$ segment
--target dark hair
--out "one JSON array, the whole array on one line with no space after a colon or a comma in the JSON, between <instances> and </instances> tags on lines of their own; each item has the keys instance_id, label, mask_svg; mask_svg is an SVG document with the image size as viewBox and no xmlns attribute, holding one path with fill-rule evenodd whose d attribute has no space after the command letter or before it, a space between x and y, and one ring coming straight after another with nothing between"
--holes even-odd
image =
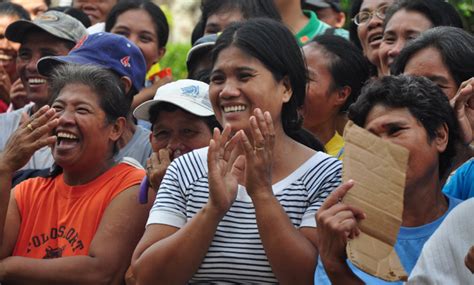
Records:
<instances>
[{"instance_id":1,"label":"dark hair","mask_svg":"<svg viewBox=\"0 0 474 285\"><path fill-rule=\"evenodd\" d=\"M334 89L338 89L347 86L351 87L351 92L344 105L341 107L340 112L346 111L350 105L356 101L360 93L362 87L369 78L369 72L368 61L364 56L360 50L355 47L352 43L341 37L333 35L322 35L314 38L309 44L317 48L320 48L329 62L328 68L332 78L332 84Z\"/></svg>"},{"instance_id":2,"label":"dark hair","mask_svg":"<svg viewBox=\"0 0 474 285\"><path fill-rule=\"evenodd\" d=\"M192 44L204 35L205 26L209 17L214 14L224 11L232 11L236 10L241 12L243 18L246 19L261 17L271 18L277 20L281 20L281 17L273 1L275 0L221 0L217 1L213 0L202 0L201 5L201 17L193 31L191 41Z\"/></svg>"},{"instance_id":3,"label":"dark hair","mask_svg":"<svg viewBox=\"0 0 474 285\"><path fill-rule=\"evenodd\" d=\"M358 38L357 26L352 19L360 12L361 7L364 0L353 0L352 5L350 11L350 16L349 35L350 41L355 44L358 48L362 50L362 46L359 37Z\"/></svg>"},{"instance_id":4,"label":"dark hair","mask_svg":"<svg viewBox=\"0 0 474 285\"><path fill-rule=\"evenodd\" d=\"M82 10L69 6L56 6L58 7L53 7L47 10L50 11L57 11L62 12L76 19L81 22L84 26L86 28L90 27L91 26L91 22L89 18L86 13L85 14Z\"/></svg>"},{"instance_id":5,"label":"dark hair","mask_svg":"<svg viewBox=\"0 0 474 285\"><path fill-rule=\"evenodd\" d=\"M108 15L105 24L105 31L109 33L116 23L118 17L129 10L139 9L144 10L150 15L155 26L155 30L158 38L158 48L162 48L165 47L168 41L169 33L169 26L165 15L161 8L152 2L148 0L129 0L131 1L118 2L112 9Z\"/></svg>"},{"instance_id":6,"label":"dark hair","mask_svg":"<svg viewBox=\"0 0 474 285\"><path fill-rule=\"evenodd\" d=\"M150 107L149 112L150 121L152 125L152 130L161 112L174 112L178 110L180 110L184 112L189 113L189 112L173 104L166 102L161 102ZM214 128L218 127L221 131L223 129L222 128L218 121L216 120L215 116L202 117L195 115L194 115L197 119L202 120L208 127L211 133L213 133Z\"/></svg>"},{"instance_id":7,"label":"dark hair","mask_svg":"<svg viewBox=\"0 0 474 285\"><path fill-rule=\"evenodd\" d=\"M93 65L62 64L54 68L51 75L48 80L49 81L50 105L52 104L64 87L70 84L82 84L90 87L96 93L99 100L99 104L105 113L108 124L114 122L120 117L127 117L130 106L129 101L126 97L125 92L125 86L118 75L107 69Z\"/></svg>"},{"instance_id":8,"label":"dark hair","mask_svg":"<svg viewBox=\"0 0 474 285\"><path fill-rule=\"evenodd\" d=\"M459 139L459 135L457 121L455 114L442 90L436 85L428 79L421 77L402 75L396 76L387 76L373 81L369 83L364 87L360 96L356 102L349 109L349 118L356 124L362 127L366 124L366 120L369 113L376 105L382 105L391 108L407 108L411 114L422 124L426 131L430 142L436 137L438 128L446 124L449 131L449 140L445 151L439 154L439 179L441 180L448 170L455 155L455 145Z\"/></svg>"},{"instance_id":9,"label":"dark hair","mask_svg":"<svg viewBox=\"0 0 474 285\"><path fill-rule=\"evenodd\" d=\"M474 36L468 32L462 29L453 27L435 27L424 32L417 38L408 43L402 50L392 65L391 70L391 74L399 74L403 73L408 62L415 54L424 49L432 47L436 49L440 54L445 65L446 65L457 84L459 86L474 75Z\"/></svg>"},{"instance_id":10,"label":"dark hair","mask_svg":"<svg viewBox=\"0 0 474 285\"><path fill-rule=\"evenodd\" d=\"M426 17L432 23L432 27L443 26L452 26L456 27L463 28L462 20L456 10L451 4L446 2L442 0L401 0L396 2L388 8L384 22L384 29L387 24L396 12L403 10L420 13Z\"/></svg>"},{"instance_id":11,"label":"dark hair","mask_svg":"<svg viewBox=\"0 0 474 285\"><path fill-rule=\"evenodd\" d=\"M6 2L4 3L0 3L0 15L6 15L10 16L17 17L20 19L27 20L31 20L29 13L20 5L14 3Z\"/></svg>"},{"instance_id":12,"label":"dark hair","mask_svg":"<svg viewBox=\"0 0 474 285\"><path fill-rule=\"evenodd\" d=\"M299 129L302 121L297 110L303 105L305 97L307 78L307 73L302 53L292 33L286 26L279 22L274 20L262 18L258 18L234 24L226 28L218 38L213 52L212 59L214 65L220 52L232 45L245 53L259 60L272 74L276 81L288 80L292 90L292 95L289 101L283 104L281 113L283 129L287 135L291 136L293 132Z\"/></svg>"}]
</instances>

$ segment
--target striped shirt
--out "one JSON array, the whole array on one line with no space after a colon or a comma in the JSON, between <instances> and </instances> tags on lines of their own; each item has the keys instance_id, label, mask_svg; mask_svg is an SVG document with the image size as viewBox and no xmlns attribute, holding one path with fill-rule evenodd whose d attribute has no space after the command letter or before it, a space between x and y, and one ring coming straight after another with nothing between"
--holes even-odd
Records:
<instances>
[{"instance_id":1,"label":"striped shirt","mask_svg":"<svg viewBox=\"0 0 474 285\"><path fill-rule=\"evenodd\" d=\"M264 250L258 231L254 206L244 187L239 185L236 200L219 224L209 249L200 267L189 283L216 283L223 284L246 283L277 283ZM180 228L198 212L207 202L209 194L208 189L207 148L203 148L184 155L173 161L169 167L159 189L154 205L151 210L147 225L154 224L165 224ZM274 194L296 228L305 227L316 227L315 218L315 213L332 190L341 183L341 163L336 159L322 152L317 152L286 178L278 182L272 186Z\"/></svg>"}]
</instances>

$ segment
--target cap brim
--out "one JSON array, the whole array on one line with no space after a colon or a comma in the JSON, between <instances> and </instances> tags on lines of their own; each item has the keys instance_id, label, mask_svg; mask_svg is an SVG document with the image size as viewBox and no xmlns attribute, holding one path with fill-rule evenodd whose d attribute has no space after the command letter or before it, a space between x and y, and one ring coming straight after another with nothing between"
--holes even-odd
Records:
<instances>
[{"instance_id":1,"label":"cap brim","mask_svg":"<svg viewBox=\"0 0 474 285\"><path fill-rule=\"evenodd\" d=\"M40 25L36 23L26 20L19 20L14 22L8 26L5 32L5 37L9 40L15 42L21 43L24 37L26 32L30 29L34 27L38 28L51 35L60 39L69 41L74 42L69 39L66 39L56 34L56 30L47 26Z\"/></svg>"},{"instance_id":2,"label":"cap brim","mask_svg":"<svg viewBox=\"0 0 474 285\"><path fill-rule=\"evenodd\" d=\"M194 54L198 52L202 52L205 51L210 50L214 47L215 43L216 42L205 42L207 43L202 43L197 45L193 47L189 50L187 55L186 62L188 65L191 60L193 55Z\"/></svg>"},{"instance_id":3,"label":"cap brim","mask_svg":"<svg viewBox=\"0 0 474 285\"><path fill-rule=\"evenodd\" d=\"M309 0L305 1L305 4L313 6L317 8L331 8L331 4L328 3L323 1L313 0Z\"/></svg>"},{"instance_id":4,"label":"cap brim","mask_svg":"<svg viewBox=\"0 0 474 285\"><path fill-rule=\"evenodd\" d=\"M164 102L172 104L186 111L199 117L207 117L212 116L215 114L208 109L198 105L199 104L189 102L189 101L178 98L171 99L162 99L156 100L156 99L145 102L139 105L133 112L134 117L141 120L150 121L149 111L151 107L160 103Z\"/></svg>"}]
</instances>

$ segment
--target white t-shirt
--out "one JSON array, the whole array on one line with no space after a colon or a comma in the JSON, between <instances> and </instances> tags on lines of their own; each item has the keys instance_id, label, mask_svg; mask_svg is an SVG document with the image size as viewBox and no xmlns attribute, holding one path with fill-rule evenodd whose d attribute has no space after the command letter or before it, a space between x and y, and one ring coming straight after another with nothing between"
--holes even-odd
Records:
<instances>
[{"instance_id":1,"label":"white t-shirt","mask_svg":"<svg viewBox=\"0 0 474 285\"><path fill-rule=\"evenodd\" d=\"M254 206L244 187L239 185L238 192L236 200L219 224L209 249L199 269L192 278L189 283L198 282L209 283L213 282L226 283L276 283L277 281L271 269L260 238L256 221ZM208 201L207 148L203 148L184 155L172 162L168 169L159 189L155 202L151 210L147 225L154 224L165 224L180 228L196 214ZM285 210L293 224L296 228L305 227L316 227L315 214L325 199L341 182L341 163L337 159L321 152L317 152L292 173L284 179L273 185L273 192Z\"/></svg>"},{"instance_id":2,"label":"white t-shirt","mask_svg":"<svg viewBox=\"0 0 474 285\"><path fill-rule=\"evenodd\" d=\"M474 213L474 197L463 202L449 213L447 217L425 244L421 254L406 284L474 284L474 276L464 264L464 259L467 254L470 247L474 245L474 219L472 218Z\"/></svg>"}]
</instances>

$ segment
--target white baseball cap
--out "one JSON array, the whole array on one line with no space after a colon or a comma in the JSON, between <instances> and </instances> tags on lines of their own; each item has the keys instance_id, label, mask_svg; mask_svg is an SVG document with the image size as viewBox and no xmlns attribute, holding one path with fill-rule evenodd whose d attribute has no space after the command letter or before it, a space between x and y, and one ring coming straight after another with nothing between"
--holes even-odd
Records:
<instances>
[{"instance_id":1,"label":"white baseball cap","mask_svg":"<svg viewBox=\"0 0 474 285\"><path fill-rule=\"evenodd\" d=\"M153 99L145 102L141 104L134 110L133 115L138 119L149 121L150 117L149 111L151 107L162 102L166 102L174 105L199 117L204 117L213 116L214 114L209 98L209 92L208 94L209 85L200 81L188 79L184 79L166 84L158 88Z\"/></svg>"}]
</instances>

